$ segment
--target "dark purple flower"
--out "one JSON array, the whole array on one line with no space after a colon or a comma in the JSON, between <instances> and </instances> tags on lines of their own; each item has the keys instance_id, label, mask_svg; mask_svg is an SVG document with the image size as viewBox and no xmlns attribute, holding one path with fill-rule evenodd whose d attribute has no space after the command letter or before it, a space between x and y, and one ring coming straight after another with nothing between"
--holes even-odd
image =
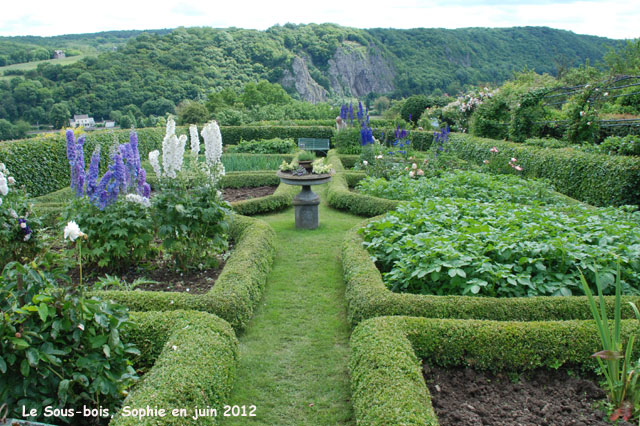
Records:
<instances>
[{"instance_id":1,"label":"dark purple flower","mask_svg":"<svg viewBox=\"0 0 640 426\"><path fill-rule=\"evenodd\" d=\"M139 151L138 144L138 140L137 133L133 129L130 133L130 140L129 144L132 157L136 171L139 171L141 164Z\"/></svg>"},{"instance_id":2,"label":"dark purple flower","mask_svg":"<svg viewBox=\"0 0 640 426\"><path fill-rule=\"evenodd\" d=\"M77 197L81 197L84 193L85 173L84 153L83 148L84 138L82 137L78 139L78 142L75 147L75 159L73 169L75 169L73 175L74 179L70 187L75 188Z\"/></svg>"},{"instance_id":3,"label":"dark purple flower","mask_svg":"<svg viewBox=\"0 0 640 426\"><path fill-rule=\"evenodd\" d=\"M115 153L112 158L114 167L114 176L116 183L117 187L117 193L121 191L126 193L127 187L127 175L122 155L119 153Z\"/></svg>"},{"instance_id":4,"label":"dark purple flower","mask_svg":"<svg viewBox=\"0 0 640 426\"><path fill-rule=\"evenodd\" d=\"M411 122L412 120L412 115L410 112L408 118L409 120L407 121Z\"/></svg>"},{"instance_id":5,"label":"dark purple flower","mask_svg":"<svg viewBox=\"0 0 640 426\"><path fill-rule=\"evenodd\" d=\"M144 186L146 183L146 170L143 168L141 168L139 174L138 173L137 186L137 190L139 194L142 194L144 190Z\"/></svg>"},{"instance_id":6,"label":"dark purple flower","mask_svg":"<svg viewBox=\"0 0 640 426\"><path fill-rule=\"evenodd\" d=\"M145 182L143 185L142 194L143 197L149 198L151 189L149 184Z\"/></svg>"},{"instance_id":7,"label":"dark purple flower","mask_svg":"<svg viewBox=\"0 0 640 426\"><path fill-rule=\"evenodd\" d=\"M73 166L75 159L75 146L76 144L73 130L68 130L66 131L67 153L67 157L70 165Z\"/></svg>"},{"instance_id":8,"label":"dark purple flower","mask_svg":"<svg viewBox=\"0 0 640 426\"><path fill-rule=\"evenodd\" d=\"M106 190L109 184L113 177L113 170L108 170L103 176L97 186L94 196L94 202L101 210L105 208L107 204L108 200L108 196Z\"/></svg>"},{"instance_id":9,"label":"dark purple flower","mask_svg":"<svg viewBox=\"0 0 640 426\"><path fill-rule=\"evenodd\" d=\"M100 151L100 146L98 145L94 151L91 158L89 169L86 179L86 192L88 197L92 200L96 193L97 187L97 182L99 173Z\"/></svg>"}]
</instances>

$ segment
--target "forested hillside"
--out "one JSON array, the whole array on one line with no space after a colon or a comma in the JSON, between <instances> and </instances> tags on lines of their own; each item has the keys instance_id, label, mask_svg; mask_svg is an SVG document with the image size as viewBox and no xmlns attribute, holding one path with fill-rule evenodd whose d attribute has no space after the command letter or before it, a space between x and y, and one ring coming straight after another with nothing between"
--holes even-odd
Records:
<instances>
[{"instance_id":1,"label":"forested hillside","mask_svg":"<svg viewBox=\"0 0 640 426\"><path fill-rule=\"evenodd\" d=\"M364 30L328 24L293 25L289 24L262 31L241 29L187 28L140 33L119 32L45 38L35 37L1 37L0 43L49 47L61 44L92 46L97 50L110 43L121 41L117 50L86 57L72 65L41 64L34 70L0 80L0 118L13 122L24 120L30 123L59 123L72 114L89 113L97 119L125 115L137 117L161 116L174 110L184 100L205 100L210 93L226 88L239 90L248 82L265 79L273 83L280 83L295 98L314 102L381 96L400 97L418 93L433 94L450 93L481 84L498 84L511 76L513 71L525 69L553 73L559 68L581 64L587 59L593 64L598 62L609 48L620 46L620 41L537 27L497 29L475 28L454 30L436 29L416 29L410 30L378 29Z\"/></svg>"}]
</instances>

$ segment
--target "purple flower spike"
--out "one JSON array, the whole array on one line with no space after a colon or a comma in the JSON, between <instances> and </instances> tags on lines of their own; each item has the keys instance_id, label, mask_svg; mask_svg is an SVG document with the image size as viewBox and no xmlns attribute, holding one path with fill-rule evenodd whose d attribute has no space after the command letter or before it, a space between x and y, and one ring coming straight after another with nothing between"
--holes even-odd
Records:
<instances>
[{"instance_id":1,"label":"purple flower spike","mask_svg":"<svg viewBox=\"0 0 640 426\"><path fill-rule=\"evenodd\" d=\"M93 199L96 193L97 188L98 176L99 172L100 152L100 146L98 145L94 151L92 155L88 174L86 180L86 192L90 199Z\"/></svg>"},{"instance_id":2,"label":"purple flower spike","mask_svg":"<svg viewBox=\"0 0 640 426\"><path fill-rule=\"evenodd\" d=\"M142 168L141 168L139 173L138 176L137 185L137 189L139 194L143 193L144 186L146 183L146 170Z\"/></svg>"},{"instance_id":3,"label":"purple flower spike","mask_svg":"<svg viewBox=\"0 0 640 426\"><path fill-rule=\"evenodd\" d=\"M114 164L114 176L118 187L116 193L121 191L126 192L127 188L127 179L125 166L122 155L117 153L112 157Z\"/></svg>"},{"instance_id":4,"label":"purple flower spike","mask_svg":"<svg viewBox=\"0 0 640 426\"><path fill-rule=\"evenodd\" d=\"M74 180L72 183L72 188L75 188L76 192L76 196L80 197L84 194L85 172L84 154L83 147L84 137L80 137L75 147L75 163L73 167L75 169L73 174Z\"/></svg>"},{"instance_id":5,"label":"purple flower spike","mask_svg":"<svg viewBox=\"0 0 640 426\"><path fill-rule=\"evenodd\" d=\"M70 165L73 166L75 159L75 144L76 146L73 130L67 130L66 132L67 150L67 157Z\"/></svg>"},{"instance_id":6,"label":"purple flower spike","mask_svg":"<svg viewBox=\"0 0 640 426\"><path fill-rule=\"evenodd\" d=\"M149 184L145 182L143 185L142 194L143 197L149 198L150 196L151 189Z\"/></svg>"}]
</instances>

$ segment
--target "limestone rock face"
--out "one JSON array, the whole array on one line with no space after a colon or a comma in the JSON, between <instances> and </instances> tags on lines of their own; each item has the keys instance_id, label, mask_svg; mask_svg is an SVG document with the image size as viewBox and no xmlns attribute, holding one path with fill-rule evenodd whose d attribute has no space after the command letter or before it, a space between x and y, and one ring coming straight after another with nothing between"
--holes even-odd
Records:
<instances>
[{"instance_id":1,"label":"limestone rock face","mask_svg":"<svg viewBox=\"0 0 640 426\"><path fill-rule=\"evenodd\" d=\"M382 94L392 92L394 88L394 71L391 65L383 56L378 48L374 46L365 47L355 43L351 44L345 43L337 49L334 55L329 61L329 76L333 93L350 96L363 97L372 92Z\"/></svg>"},{"instance_id":2,"label":"limestone rock face","mask_svg":"<svg viewBox=\"0 0 640 426\"><path fill-rule=\"evenodd\" d=\"M294 87L299 94L302 100L313 103L325 102L328 99L326 90L315 81L310 74L306 62L303 58L296 56L293 60L291 70L285 70L281 79L280 84L284 87Z\"/></svg>"}]
</instances>

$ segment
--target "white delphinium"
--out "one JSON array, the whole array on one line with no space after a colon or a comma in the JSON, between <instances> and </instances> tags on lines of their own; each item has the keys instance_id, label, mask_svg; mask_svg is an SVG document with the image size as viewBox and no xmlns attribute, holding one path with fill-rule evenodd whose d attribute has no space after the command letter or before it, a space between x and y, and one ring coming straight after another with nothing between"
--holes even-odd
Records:
<instances>
[{"instance_id":1,"label":"white delphinium","mask_svg":"<svg viewBox=\"0 0 640 426\"><path fill-rule=\"evenodd\" d=\"M159 162L159 154L160 154L158 150L155 150L150 152L148 156L149 158L150 163L154 171L158 178L162 178L162 171Z\"/></svg>"},{"instance_id":2,"label":"white delphinium","mask_svg":"<svg viewBox=\"0 0 640 426\"><path fill-rule=\"evenodd\" d=\"M139 204L144 207L150 207L151 205L149 198L147 198L137 194L127 194L125 198L127 200L126 201L135 203Z\"/></svg>"},{"instance_id":3,"label":"white delphinium","mask_svg":"<svg viewBox=\"0 0 640 426\"><path fill-rule=\"evenodd\" d=\"M166 129L166 133L162 143L163 149L163 156L162 161L163 163L164 175L171 178L175 178L182 167L184 155L184 150L187 138L183 135L178 138L175 134L175 123L173 119L169 118Z\"/></svg>"},{"instance_id":4,"label":"white delphinium","mask_svg":"<svg viewBox=\"0 0 640 426\"><path fill-rule=\"evenodd\" d=\"M206 161L209 166L213 166L220 161L222 154L222 138L219 127L216 121L211 121L204 126L201 133L203 137L205 145L205 153Z\"/></svg>"},{"instance_id":5,"label":"white delphinium","mask_svg":"<svg viewBox=\"0 0 640 426\"><path fill-rule=\"evenodd\" d=\"M200 149L200 143L197 126L195 125L190 125L189 130L190 134L191 152L194 157L197 157L199 153Z\"/></svg>"}]
</instances>

